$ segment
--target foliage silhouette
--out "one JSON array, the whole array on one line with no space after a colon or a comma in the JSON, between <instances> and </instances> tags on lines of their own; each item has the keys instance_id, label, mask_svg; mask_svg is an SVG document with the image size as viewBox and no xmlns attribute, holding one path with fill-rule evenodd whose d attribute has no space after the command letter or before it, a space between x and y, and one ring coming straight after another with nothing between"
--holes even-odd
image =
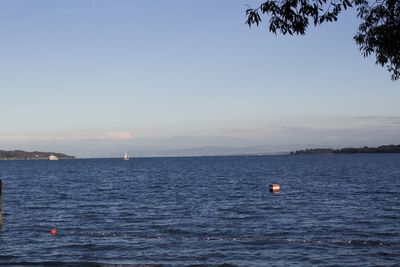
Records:
<instances>
[{"instance_id":1,"label":"foliage silhouette","mask_svg":"<svg viewBox=\"0 0 400 267\"><path fill-rule=\"evenodd\" d=\"M268 28L270 32L293 35L296 34L304 35L308 27L311 23L317 26L323 23L336 21L341 13L349 8L357 8L357 15L361 20L358 30L354 38L360 50L365 57L375 54L376 58L376 64L386 67L391 74L392 80L400 80L400 0L295 0L269 0L262 3L259 7L255 8L249 7L246 11L246 22L250 27L254 25L258 26L262 22L261 15L264 14L269 17Z\"/></svg>"}]
</instances>

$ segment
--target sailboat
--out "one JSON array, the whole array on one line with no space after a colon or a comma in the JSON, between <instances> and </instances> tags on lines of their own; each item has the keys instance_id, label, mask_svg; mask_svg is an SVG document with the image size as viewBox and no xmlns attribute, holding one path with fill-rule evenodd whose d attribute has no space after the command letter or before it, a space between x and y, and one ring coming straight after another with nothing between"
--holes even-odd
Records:
<instances>
[{"instance_id":1,"label":"sailboat","mask_svg":"<svg viewBox=\"0 0 400 267\"><path fill-rule=\"evenodd\" d=\"M123 159L124 160L129 160L129 158L127 152L125 152Z\"/></svg>"}]
</instances>

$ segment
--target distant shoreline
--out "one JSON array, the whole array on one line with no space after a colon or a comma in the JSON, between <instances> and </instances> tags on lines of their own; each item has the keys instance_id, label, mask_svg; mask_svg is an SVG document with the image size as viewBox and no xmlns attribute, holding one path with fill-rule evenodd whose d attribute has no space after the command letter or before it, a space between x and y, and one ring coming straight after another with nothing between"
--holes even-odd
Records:
<instances>
[{"instance_id":1,"label":"distant shoreline","mask_svg":"<svg viewBox=\"0 0 400 267\"><path fill-rule=\"evenodd\" d=\"M349 154L380 154L387 153L391 154L396 153L400 153L400 145L382 145L384 146L372 147L365 146L357 148L355 147L349 147L337 149L329 148L315 148L292 151L267 153L269 152L261 153L241 153L223 154L181 155L167 155L139 156L132 158L171 158L194 157L246 157L269 156L306 155L326 155ZM53 152L42 152L38 151L28 152L20 150L16 150L10 151L0 150L0 161L11 160L49 160L49 156L53 155L60 159L122 159L119 157L79 157L71 156L66 154Z\"/></svg>"},{"instance_id":2,"label":"distant shoreline","mask_svg":"<svg viewBox=\"0 0 400 267\"><path fill-rule=\"evenodd\" d=\"M51 155L55 156L59 159L75 159L75 157L66 154L53 152L43 152L37 151L29 152L20 150L16 150L10 151L0 150L0 160L49 160L49 156Z\"/></svg>"},{"instance_id":3,"label":"distant shoreline","mask_svg":"<svg viewBox=\"0 0 400 267\"><path fill-rule=\"evenodd\" d=\"M293 151L288 154L293 155L318 155L341 154L369 154L376 153L374 154L385 153L400 153L400 145L385 145L381 146L375 147L370 147L366 146L358 148L352 147L343 148L339 149L325 148L318 148L301 150Z\"/></svg>"}]
</instances>

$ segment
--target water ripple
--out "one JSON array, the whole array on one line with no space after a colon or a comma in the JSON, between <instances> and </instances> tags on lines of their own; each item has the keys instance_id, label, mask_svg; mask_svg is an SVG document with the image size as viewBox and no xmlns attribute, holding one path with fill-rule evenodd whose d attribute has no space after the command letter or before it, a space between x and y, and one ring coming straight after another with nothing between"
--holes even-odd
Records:
<instances>
[{"instance_id":1,"label":"water ripple","mask_svg":"<svg viewBox=\"0 0 400 267\"><path fill-rule=\"evenodd\" d=\"M4 226L0 234L0 265L7 266L144 266L149 263L158 266L327 266L373 266L396 266L400 260L400 155L340 155L327 157L321 156L290 157L286 156L244 157L164 158L134 159L127 162L120 160L76 160L52 162L46 161L0 161L0 176L3 180L3 214ZM267 187L273 181L283 185L280 194L271 194ZM49 232L51 228L57 228L58 234L52 237Z\"/></svg>"}]
</instances>

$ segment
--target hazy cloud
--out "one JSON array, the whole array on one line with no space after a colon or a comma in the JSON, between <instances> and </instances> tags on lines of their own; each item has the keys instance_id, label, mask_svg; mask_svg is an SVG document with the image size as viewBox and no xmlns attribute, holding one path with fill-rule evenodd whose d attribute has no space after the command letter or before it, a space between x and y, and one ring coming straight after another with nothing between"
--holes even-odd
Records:
<instances>
[{"instance_id":1,"label":"hazy cloud","mask_svg":"<svg viewBox=\"0 0 400 267\"><path fill-rule=\"evenodd\" d=\"M130 140L134 137L133 136L130 132L126 131L118 131L116 132L108 132L106 136L107 136L107 139L122 140Z\"/></svg>"},{"instance_id":2,"label":"hazy cloud","mask_svg":"<svg viewBox=\"0 0 400 267\"><path fill-rule=\"evenodd\" d=\"M359 116L361 117L356 117L356 119L362 121L371 123L375 123L385 125L391 125L396 126L400 125L400 116Z\"/></svg>"}]
</instances>

